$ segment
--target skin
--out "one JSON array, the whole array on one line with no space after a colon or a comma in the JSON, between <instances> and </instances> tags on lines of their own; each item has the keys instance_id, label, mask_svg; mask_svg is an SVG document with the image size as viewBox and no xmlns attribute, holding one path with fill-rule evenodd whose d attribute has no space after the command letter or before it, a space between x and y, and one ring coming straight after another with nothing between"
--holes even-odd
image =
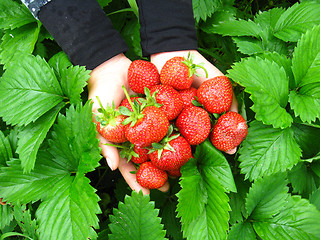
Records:
<instances>
[{"instance_id":1,"label":"skin","mask_svg":"<svg viewBox=\"0 0 320 240\"><path fill-rule=\"evenodd\" d=\"M89 99L93 100L93 112L96 112L99 106L96 96L98 96L104 108L107 104L111 105L113 100L117 108L125 97L122 87L124 85L129 93L129 94L133 93L129 88L127 80L127 71L131 62L124 54L119 54L108 60L97 67L91 72L90 78L88 81ZM124 178L132 190L139 192L140 190L145 194L150 194L149 189L143 188L137 183L135 174L132 174L131 171L136 171L135 166L130 162L128 163L126 159L120 158L118 149L104 144L109 142L98 134L98 138L100 141L101 153L106 159L111 170L114 170L118 168ZM201 76L194 76L193 87L198 88L201 83L208 79L220 75L220 76L224 74L208 61L196 50L187 50L185 51L179 51L159 53L151 55L149 60L157 66L158 70L160 70L167 60L175 56L187 56L189 51L193 54L195 63L203 63L208 73L208 78L205 77L205 72L201 69L196 70ZM233 111L238 112L238 104L235 97L230 110ZM158 190L165 192L169 190L169 186L168 182ZM236 148L227 152L229 154L235 154Z\"/></svg>"}]
</instances>

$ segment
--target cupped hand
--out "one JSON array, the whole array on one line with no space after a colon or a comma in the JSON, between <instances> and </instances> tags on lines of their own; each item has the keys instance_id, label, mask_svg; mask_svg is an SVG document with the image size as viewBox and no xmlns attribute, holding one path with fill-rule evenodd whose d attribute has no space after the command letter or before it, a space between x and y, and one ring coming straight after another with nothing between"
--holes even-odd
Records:
<instances>
[{"instance_id":1,"label":"cupped hand","mask_svg":"<svg viewBox=\"0 0 320 240\"><path fill-rule=\"evenodd\" d=\"M220 76L224 75L223 73L204 57L196 50L185 50L181 51L176 51L159 53L151 55L151 62L156 65L160 72L162 68L168 59L169 60L171 58L176 56L187 57L189 53L193 55L193 62L196 64L203 63L203 67L206 69L208 76L207 74L207 77L205 72L202 68L198 68L197 71L197 75L194 75L193 86L193 87L198 88L205 80L216 77L216 76ZM238 112L238 103L236 98L234 94L233 95L233 100L231 106L230 111ZM230 154L234 154L236 152L237 148L232 149L226 152L226 153Z\"/></svg>"},{"instance_id":2,"label":"cupped hand","mask_svg":"<svg viewBox=\"0 0 320 240\"><path fill-rule=\"evenodd\" d=\"M127 80L127 71L132 61L123 54L119 54L108 60L92 70L88 84L88 98L93 101L93 112L95 113L100 106L96 96L98 96L103 107L110 106L114 103L116 107L120 105L121 101L126 97L121 86L125 86L130 95L131 94ZM150 193L149 189L141 187L136 180L136 175L131 172L136 170L135 166L131 162L127 162L127 160L120 157L118 149L116 147L105 145L108 141L98 134L98 138L100 142L101 153L105 158L109 167L113 170L118 168L125 180L132 189L138 192L141 190L145 195ZM169 187L168 183L158 190L167 191ZM93 121L95 121L94 117Z\"/></svg>"}]
</instances>

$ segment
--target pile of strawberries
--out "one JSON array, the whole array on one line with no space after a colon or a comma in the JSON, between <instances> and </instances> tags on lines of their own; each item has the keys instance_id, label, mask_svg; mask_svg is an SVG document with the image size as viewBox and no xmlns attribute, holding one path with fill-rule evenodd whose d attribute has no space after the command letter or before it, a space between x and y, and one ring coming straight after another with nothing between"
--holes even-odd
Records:
<instances>
[{"instance_id":1,"label":"pile of strawberries","mask_svg":"<svg viewBox=\"0 0 320 240\"><path fill-rule=\"evenodd\" d=\"M160 72L153 63L143 60L134 60L128 68L128 80L129 86L137 95L131 97L123 86L126 96L118 108L114 106L101 107L96 115L98 132L105 138L112 143L108 145L119 147L121 157L126 158L136 164L138 169L136 176L137 180L141 186L151 189L160 188L167 180L169 176L181 176L180 169L192 156L193 146L199 145L208 138L216 148L222 151L228 151L238 146L247 136L247 123L239 113L229 111L233 97L233 89L230 81L225 75L206 80L198 89L192 87L193 79L196 69L203 66L192 63L190 55L186 58L177 56L168 60L163 67Z\"/></svg>"}]
</instances>

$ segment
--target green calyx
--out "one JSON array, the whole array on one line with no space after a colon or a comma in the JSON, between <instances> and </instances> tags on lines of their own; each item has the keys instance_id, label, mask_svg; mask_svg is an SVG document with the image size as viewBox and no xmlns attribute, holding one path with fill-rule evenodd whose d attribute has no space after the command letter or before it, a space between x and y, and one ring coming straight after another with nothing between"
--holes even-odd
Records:
<instances>
[{"instance_id":1,"label":"green calyx","mask_svg":"<svg viewBox=\"0 0 320 240\"><path fill-rule=\"evenodd\" d=\"M179 137L181 135L179 134L172 134L174 129L172 125L170 125L167 133L165 137L158 143L152 143L152 147L153 148L149 149L148 155L149 154L153 152L158 151L158 159L160 159L163 151L165 149L170 151L175 152L175 149L168 143L171 141Z\"/></svg>"},{"instance_id":2,"label":"green calyx","mask_svg":"<svg viewBox=\"0 0 320 240\"><path fill-rule=\"evenodd\" d=\"M130 111L128 108L121 106L119 108L119 112L124 115L129 117L122 122L122 124L126 125L130 123L132 124L129 126L133 127L139 119L143 118L144 116L142 113L143 107L134 99L133 103L125 87L123 85L122 87L130 105L133 110L134 111Z\"/></svg>"},{"instance_id":3,"label":"green calyx","mask_svg":"<svg viewBox=\"0 0 320 240\"><path fill-rule=\"evenodd\" d=\"M122 114L121 113L115 109L115 105L113 101L112 106L108 105L105 107L103 107L103 106L98 96L96 97L99 103L100 107L100 108L97 109L98 113L95 113L95 118L98 123L99 121L102 127L107 125L109 124L113 126L117 125L116 124L115 117L116 117Z\"/></svg>"},{"instance_id":4,"label":"green calyx","mask_svg":"<svg viewBox=\"0 0 320 240\"><path fill-rule=\"evenodd\" d=\"M132 142L127 141L120 145L108 143L103 144L105 145L115 147L119 149L121 149L119 153L120 157L128 160L126 161L128 162L130 161L132 157L139 157L138 152L137 154L134 150L134 144L130 143Z\"/></svg>"},{"instance_id":5,"label":"green calyx","mask_svg":"<svg viewBox=\"0 0 320 240\"><path fill-rule=\"evenodd\" d=\"M201 63L197 64L193 63L193 56L189 51L187 58L183 61L181 62L184 63L189 69L189 77L193 76L195 74L197 76L202 76L195 71L200 68L204 70L206 75L206 78L208 78L208 73L204 66L203 67L204 63Z\"/></svg>"}]
</instances>

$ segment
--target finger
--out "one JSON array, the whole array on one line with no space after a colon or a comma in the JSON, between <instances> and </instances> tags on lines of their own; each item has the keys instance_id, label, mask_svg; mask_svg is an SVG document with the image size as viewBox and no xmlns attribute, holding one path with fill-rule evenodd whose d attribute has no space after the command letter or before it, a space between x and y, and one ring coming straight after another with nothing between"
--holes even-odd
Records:
<instances>
[{"instance_id":1,"label":"finger","mask_svg":"<svg viewBox=\"0 0 320 240\"><path fill-rule=\"evenodd\" d=\"M168 182L167 182L161 187L157 189L162 192L167 192L168 191L170 186Z\"/></svg>"},{"instance_id":2,"label":"finger","mask_svg":"<svg viewBox=\"0 0 320 240\"><path fill-rule=\"evenodd\" d=\"M233 98L231 106L229 110L229 111L238 112L238 102L236 97L235 94L233 94Z\"/></svg>"},{"instance_id":3,"label":"finger","mask_svg":"<svg viewBox=\"0 0 320 240\"><path fill-rule=\"evenodd\" d=\"M237 149L238 148L236 148L226 151L225 152L230 155L232 155L236 153Z\"/></svg>"},{"instance_id":4,"label":"finger","mask_svg":"<svg viewBox=\"0 0 320 240\"><path fill-rule=\"evenodd\" d=\"M127 182L131 189L137 191L135 192L140 192L140 190L142 191L144 195L150 194L150 190L146 188L144 188L137 182L136 178L136 174L135 174L131 172L137 171L136 167L130 162L127 162L127 160L122 158L120 158L119 163L119 170L121 173L126 182Z\"/></svg>"},{"instance_id":5,"label":"finger","mask_svg":"<svg viewBox=\"0 0 320 240\"><path fill-rule=\"evenodd\" d=\"M98 134L97 138L101 140L100 141L99 147L100 145L102 155L106 158L107 163L111 170L114 170L118 168L119 164L119 158L120 158L118 149L116 147L105 145L105 144L109 142L99 134Z\"/></svg>"}]
</instances>

